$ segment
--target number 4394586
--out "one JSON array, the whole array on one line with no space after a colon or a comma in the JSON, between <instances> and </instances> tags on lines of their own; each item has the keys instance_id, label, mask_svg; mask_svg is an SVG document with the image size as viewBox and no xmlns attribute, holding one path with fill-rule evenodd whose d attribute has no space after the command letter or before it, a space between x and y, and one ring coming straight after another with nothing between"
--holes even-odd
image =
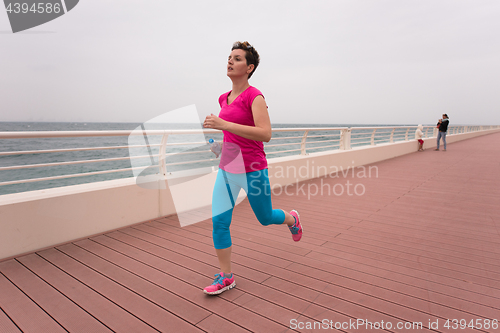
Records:
<instances>
[{"instance_id":1,"label":"number 4394586","mask_svg":"<svg viewBox=\"0 0 500 333\"><path fill-rule=\"evenodd\" d=\"M457 319L449 319L445 322L444 327L450 329L463 329L467 328L478 329L499 329L499 324L497 319L489 320L491 319L473 319L468 322L464 319L459 320Z\"/></svg>"},{"instance_id":2,"label":"number 4394586","mask_svg":"<svg viewBox=\"0 0 500 333\"><path fill-rule=\"evenodd\" d=\"M27 12L40 14L43 13L56 13L56 14L61 12L61 6L59 2L54 4L50 3L34 3L30 7L28 3L9 3L6 9L8 13L29 13Z\"/></svg>"}]
</instances>

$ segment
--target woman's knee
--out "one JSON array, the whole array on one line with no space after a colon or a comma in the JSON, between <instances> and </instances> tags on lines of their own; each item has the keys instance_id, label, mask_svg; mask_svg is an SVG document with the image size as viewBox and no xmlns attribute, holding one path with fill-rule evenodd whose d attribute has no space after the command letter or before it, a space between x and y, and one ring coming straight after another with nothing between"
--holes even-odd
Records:
<instances>
[{"instance_id":1,"label":"woman's knee","mask_svg":"<svg viewBox=\"0 0 500 333\"><path fill-rule=\"evenodd\" d=\"M227 218L224 218L223 213L212 218L213 225L212 236L215 248L218 249L226 248L231 246L231 238L229 226L231 224L227 222Z\"/></svg>"},{"instance_id":2,"label":"woman's knee","mask_svg":"<svg viewBox=\"0 0 500 333\"><path fill-rule=\"evenodd\" d=\"M281 224L283 223L285 219L285 215L283 211L282 210L274 209L271 213L267 214L256 214L256 216L258 220L261 224L265 226L277 224Z\"/></svg>"},{"instance_id":3,"label":"woman's knee","mask_svg":"<svg viewBox=\"0 0 500 333\"><path fill-rule=\"evenodd\" d=\"M263 225L266 226L273 224L273 220L271 216L264 216L260 217L257 217L259 222Z\"/></svg>"},{"instance_id":4,"label":"woman's knee","mask_svg":"<svg viewBox=\"0 0 500 333\"><path fill-rule=\"evenodd\" d=\"M229 227L231 223L232 214L232 210L231 212L226 211L226 212L213 216L212 217L213 230L229 230Z\"/></svg>"}]
</instances>

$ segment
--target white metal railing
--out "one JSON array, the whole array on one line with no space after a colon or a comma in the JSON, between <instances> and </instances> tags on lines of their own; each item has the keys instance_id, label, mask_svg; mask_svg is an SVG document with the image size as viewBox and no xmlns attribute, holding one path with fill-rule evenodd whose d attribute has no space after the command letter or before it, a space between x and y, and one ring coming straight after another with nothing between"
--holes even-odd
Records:
<instances>
[{"instance_id":1,"label":"white metal railing","mask_svg":"<svg viewBox=\"0 0 500 333\"><path fill-rule=\"evenodd\" d=\"M203 152L209 152L207 143L202 141L192 142L168 142L169 136L200 134L209 135L220 135L221 131L211 130L147 130L147 136L159 137L158 143L148 143L137 145L124 145L31 150L9 151L0 151L0 174L5 171L26 170L32 170L33 177L25 179L13 179L0 181L0 186L91 176L115 173L131 172L153 166L157 167L156 171L166 176L169 169L174 166L189 165L196 167L201 163L210 162L216 163L217 159L210 153L208 158L201 158ZM301 128L274 128L272 140L264 145L267 156L285 156L291 153L303 155L314 152L337 149L346 150L361 146L413 140L416 126L380 126L378 127L335 127L313 128L309 127ZM115 157L101 158L30 164L11 165L4 159L25 155L58 154L93 151L119 151L125 149L142 149L143 154ZM140 136L146 134L136 131L34 131L30 132L0 132L1 148L5 140L20 139L35 139L39 140L51 138L118 137ZM58 167L114 162L120 162L145 159L144 166L131 166L107 169L40 177L36 177L34 170ZM456 134L496 129L500 126L449 126L448 134ZM424 138L437 137L437 128L433 126L425 126L423 131ZM176 155L186 159L182 161L167 163L167 157ZM167 152L169 148L174 149L183 147L184 151L177 151ZM201 149L190 151L185 149L195 146ZM157 149L156 153L152 153L152 148ZM194 160L187 159L190 156L194 156Z\"/></svg>"}]
</instances>

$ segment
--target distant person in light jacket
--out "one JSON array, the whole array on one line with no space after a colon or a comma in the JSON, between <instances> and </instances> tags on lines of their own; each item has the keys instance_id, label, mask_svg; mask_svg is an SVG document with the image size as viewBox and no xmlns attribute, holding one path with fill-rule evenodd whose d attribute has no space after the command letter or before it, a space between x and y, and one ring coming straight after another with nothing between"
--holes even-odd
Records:
<instances>
[{"instance_id":1,"label":"distant person in light jacket","mask_svg":"<svg viewBox=\"0 0 500 333\"><path fill-rule=\"evenodd\" d=\"M423 151L423 144L424 142L422 138L423 136L423 125L419 124L415 133L415 139L418 140L418 151Z\"/></svg>"},{"instance_id":2,"label":"distant person in light jacket","mask_svg":"<svg viewBox=\"0 0 500 333\"><path fill-rule=\"evenodd\" d=\"M441 137L443 141L444 151L446 151L446 136L449 123L449 118L447 114L443 114L442 116L443 118L439 120L437 124L438 128L437 142L437 146L435 150L439 150Z\"/></svg>"}]
</instances>

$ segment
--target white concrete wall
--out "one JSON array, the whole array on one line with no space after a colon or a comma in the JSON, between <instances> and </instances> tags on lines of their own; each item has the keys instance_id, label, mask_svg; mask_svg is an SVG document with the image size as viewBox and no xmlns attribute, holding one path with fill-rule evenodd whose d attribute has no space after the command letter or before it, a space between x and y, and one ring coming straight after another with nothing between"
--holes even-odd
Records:
<instances>
[{"instance_id":1,"label":"white concrete wall","mask_svg":"<svg viewBox=\"0 0 500 333\"><path fill-rule=\"evenodd\" d=\"M0 260L79 239L164 216L176 213L170 189L147 189L137 186L133 178L116 180L0 196ZM369 164L417 151L417 144L415 140L356 148L347 151L339 150L328 152L315 153L308 155L269 159L269 171L271 186L282 186L317 177L331 172ZM176 197L185 196L182 210L210 206L212 189L216 173L214 172L185 183L190 185L175 189ZM499 130L449 135L446 142L450 143L499 131ZM425 149L434 149L436 145L436 138L427 138L424 145ZM184 183L188 178L179 179Z\"/></svg>"}]
</instances>

